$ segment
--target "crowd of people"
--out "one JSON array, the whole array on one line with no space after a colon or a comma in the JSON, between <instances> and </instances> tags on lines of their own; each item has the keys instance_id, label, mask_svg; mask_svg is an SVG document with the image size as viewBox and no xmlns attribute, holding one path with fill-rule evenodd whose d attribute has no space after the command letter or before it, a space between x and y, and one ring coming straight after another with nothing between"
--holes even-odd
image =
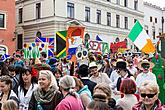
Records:
<instances>
[{"instance_id":1,"label":"crowd of people","mask_svg":"<svg viewBox=\"0 0 165 110\"><path fill-rule=\"evenodd\" d=\"M106 54L102 55L93 53L88 54L88 64L81 64L80 66L78 61L76 64L64 58L56 59L58 58L48 58L45 52L41 52L40 58L34 59L26 59L17 51L14 55L4 61L0 61L0 110L165 110L165 106L162 105L158 97L159 93L159 88L155 74L151 71L154 66L150 59L144 55L140 55L136 54L128 58L123 56L120 52L116 54Z\"/></svg>"}]
</instances>

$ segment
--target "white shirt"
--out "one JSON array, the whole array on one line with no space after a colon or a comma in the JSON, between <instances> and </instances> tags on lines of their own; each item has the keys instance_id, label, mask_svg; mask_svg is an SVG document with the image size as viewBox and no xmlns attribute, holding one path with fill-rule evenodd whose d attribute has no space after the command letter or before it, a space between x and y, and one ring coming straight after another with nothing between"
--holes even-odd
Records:
<instances>
[{"instance_id":1,"label":"white shirt","mask_svg":"<svg viewBox=\"0 0 165 110\"><path fill-rule=\"evenodd\" d=\"M153 81L157 83L156 77L155 74L151 73L153 72L143 73L143 72L139 74L138 75L136 79L136 84L138 88L139 88L142 83L147 80Z\"/></svg>"},{"instance_id":2,"label":"white shirt","mask_svg":"<svg viewBox=\"0 0 165 110\"><path fill-rule=\"evenodd\" d=\"M29 105L29 104L33 91L37 89L38 85L36 84L31 85L33 84L31 84L25 96L24 97L24 92L21 88L20 90L20 85L18 88L18 96L20 104L19 102L19 108L21 108L23 110L27 110Z\"/></svg>"},{"instance_id":3,"label":"white shirt","mask_svg":"<svg viewBox=\"0 0 165 110\"><path fill-rule=\"evenodd\" d=\"M92 75L90 78L90 80L98 84L99 83L104 83L111 84L111 81L106 73L99 73L98 77L96 77Z\"/></svg>"},{"instance_id":4,"label":"white shirt","mask_svg":"<svg viewBox=\"0 0 165 110\"><path fill-rule=\"evenodd\" d=\"M117 70L113 70L111 74L110 79L112 82L116 82L114 81L120 77L120 75L115 71Z\"/></svg>"},{"instance_id":5,"label":"white shirt","mask_svg":"<svg viewBox=\"0 0 165 110\"><path fill-rule=\"evenodd\" d=\"M137 68L133 66L130 68L131 67L126 68L130 71L130 73L133 75L137 74Z\"/></svg>"},{"instance_id":6,"label":"white shirt","mask_svg":"<svg viewBox=\"0 0 165 110\"><path fill-rule=\"evenodd\" d=\"M124 97L119 99L116 101L116 105L120 105L123 109L124 110L132 110L132 107L136 104L138 103L137 97L135 95L131 94L124 94Z\"/></svg>"}]
</instances>

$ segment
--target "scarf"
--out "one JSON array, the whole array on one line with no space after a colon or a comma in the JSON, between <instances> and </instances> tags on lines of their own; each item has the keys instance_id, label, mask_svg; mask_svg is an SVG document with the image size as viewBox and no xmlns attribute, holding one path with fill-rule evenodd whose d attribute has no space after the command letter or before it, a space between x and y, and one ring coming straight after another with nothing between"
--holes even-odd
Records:
<instances>
[{"instance_id":1,"label":"scarf","mask_svg":"<svg viewBox=\"0 0 165 110\"><path fill-rule=\"evenodd\" d=\"M34 92L34 96L37 102L43 103L47 103L51 102L56 92L55 93L56 90L54 86L51 86L47 92L46 90L46 92L39 88L35 91Z\"/></svg>"},{"instance_id":2,"label":"scarf","mask_svg":"<svg viewBox=\"0 0 165 110\"><path fill-rule=\"evenodd\" d=\"M153 106L152 106L150 110L156 110L157 106L158 106L156 102L155 102ZM145 105L143 103L140 110L146 110Z\"/></svg>"}]
</instances>

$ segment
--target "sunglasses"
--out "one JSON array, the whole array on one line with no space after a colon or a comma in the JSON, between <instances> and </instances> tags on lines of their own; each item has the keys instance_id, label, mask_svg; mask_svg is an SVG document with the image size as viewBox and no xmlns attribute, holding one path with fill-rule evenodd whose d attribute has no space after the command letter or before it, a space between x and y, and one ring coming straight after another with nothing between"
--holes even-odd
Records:
<instances>
[{"instance_id":1,"label":"sunglasses","mask_svg":"<svg viewBox=\"0 0 165 110\"><path fill-rule=\"evenodd\" d=\"M145 98L147 96L148 98L152 98L158 93L152 94L145 94L143 93L142 92L141 97Z\"/></svg>"}]
</instances>

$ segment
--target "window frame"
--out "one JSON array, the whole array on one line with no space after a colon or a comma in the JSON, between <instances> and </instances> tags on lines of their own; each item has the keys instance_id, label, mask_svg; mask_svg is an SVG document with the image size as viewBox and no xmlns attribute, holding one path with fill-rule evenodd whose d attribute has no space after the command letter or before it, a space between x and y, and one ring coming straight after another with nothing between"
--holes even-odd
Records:
<instances>
[{"instance_id":1,"label":"window frame","mask_svg":"<svg viewBox=\"0 0 165 110\"><path fill-rule=\"evenodd\" d=\"M23 21L23 13L23 8L19 8L18 12L19 11L18 21L18 23L22 23ZM20 12L22 13L21 14L20 16ZM22 11L20 11L21 10L22 10Z\"/></svg>"},{"instance_id":2,"label":"window frame","mask_svg":"<svg viewBox=\"0 0 165 110\"><path fill-rule=\"evenodd\" d=\"M85 20L86 22L90 22L90 7L85 7Z\"/></svg>"},{"instance_id":3,"label":"window frame","mask_svg":"<svg viewBox=\"0 0 165 110\"><path fill-rule=\"evenodd\" d=\"M155 18L155 23L157 23L157 18Z\"/></svg>"},{"instance_id":4,"label":"window frame","mask_svg":"<svg viewBox=\"0 0 165 110\"><path fill-rule=\"evenodd\" d=\"M111 26L111 13L109 12L107 12L107 26Z\"/></svg>"},{"instance_id":5,"label":"window frame","mask_svg":"<svg viewBox=\"0 0 165 110\"><path fill-rule=\"evenodd\" d=\"M152 20L152 16L150 16L150 22L154 21Z\"/></svg>"},{"instance_id":6,"label":"window frame","mask_svg":"<svg viewBox=\"0 0 165 110\"><path fill-rule=\"evenodd\" d=\"M67 3L67 18L75 19L74 18L75 14L74 3L68 2Z\"/></svg>"},{"instance_id":7,"label":"window frame","mask_svg":"<svg viewBox=\"0 0 165 110\"><path fill-rule=\"evenodd\" d=\"M134 0L134 9L137 10L138 10L138 0Z\"/></svg>"},{"instance_id":8,"label":"window frame","mask_svg":"<svg viewBox=\"0 0 165 110\"><path fill-rule=\"evenodd\" d=\"M6 29L6 22L7 24L6 20L6 16L7 18L6 13L0 12L0 15L3 15L3 27L0 27L0 29Z\"/></svg>"},{"instance_id":9,"label":"window frame","mask_svg":"<svg viewBox=\"0 0 165 110\"><path fill-rule=\"evenodd\" d=\"M116 15L116 28L120 28L120 15Z\"/></svg>"},{"instance_id":10,"label":"window frame","mask_svg":"<svg viewBox=\"0 0 165 110\"><path fill-rule=\"evenodd\" d=\"M96 16L97 14L97 24L101 24L101 10L97 9Z\"/></svg>"},{"instance_id":11,"label":"window frame","mask_svg":"<svg viewBox=\"0 0 165 110\"><path fill-rule=\"evenodd\" d=\"M128 0L124 0L124 7L128 7Z\"/></svg>"},{"instance_id":12,"label":"window frame","mask_svg":"<svg viewBox=\"0 0 165 110\"><path fill-rule=\"evenodd\" d=\"M40 19L41 17L41 3L36 3L36 19ZM38 7L37 8L37 6L38 6Z\"/></svg>"},{"instance_id":13,"label":"window frame","mask_svg":"<svg viewBox=\"0 0 165 110\"><path fill-rule=\"evenodd\" d=\"M124 17L124 28L127 29L128 29L128 17Z\"/></svg>"}]
</instances>

